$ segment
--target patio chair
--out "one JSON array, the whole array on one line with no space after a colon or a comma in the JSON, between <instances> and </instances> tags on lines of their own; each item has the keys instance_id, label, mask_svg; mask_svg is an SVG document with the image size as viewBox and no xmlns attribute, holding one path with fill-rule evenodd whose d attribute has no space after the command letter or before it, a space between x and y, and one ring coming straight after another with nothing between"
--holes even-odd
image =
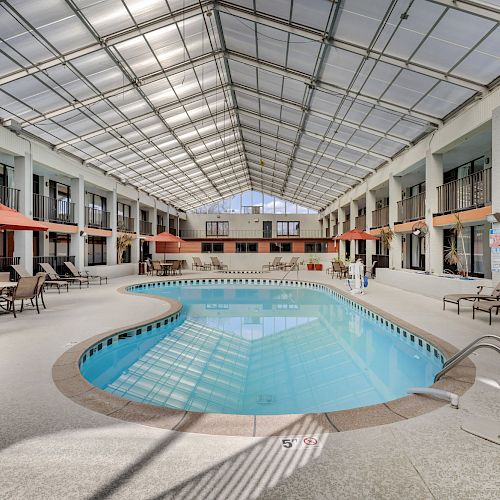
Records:
<instances>
[{"instance_id":1,"label":"patio chair","mask_svg":"<svg viewBox=\"0 0 500 500\"><path fill-rule=\"evenodd\" d=\"M175 274L181 275L182 261L180 260L175 260L169 270L169 272L173 275L177 275Z\"/></svg>"},{"instance_id":2,"label":"patio chair","mask_svg":"<svg viewBox=\"0 0 500 500\"><path fill-rule=\"evenodd\" d=\"M299 257L294 257L296 256L292 257L288 263L284 263L280 265L279 269L284 270L289 270L298 269L299 265L298 263Z\"/></svg>"},{"instance_id":3,"label":"patio chair","mask_svg":"<svg viewBox=\"0 0 500 500\"><path fill-rule=\"evenodd\" d=\"M218 257L211 257L212 267L213 269L220 270L228 269L228 266L219 261Z\"/></svg>"},{"instance_id":4,"label":"patio chair","mask_svg":"<svg viewBox=\"0 0 500 500\"><path fill-rule=\"evenodd\" d=\"M49 263L38 263L47 274L47 283L54 281L60 281L70 283L79 283L80 288L81 290L82 283L86 283L89 288L89 282L88 278L76 277L69 277L65 276L61 277L53 268Z\"/></svg>"},{"instance_id":5,"label":"patio chair","mask_svg":"<svg viewBox=\"0 0 500 500\"><path fill-rule=\"evenodd\" d=\"M62 287L66 287L67 292L69 292L69 281L47 280L46 278L44 281L44 288L53 287L57 287L59 294ZM33 276L22 266L20 265L12 265L12 267L19 277L31 277Z\"/></svg>"},{"instance_id":6,"label":"patio chair","mask_svg":"<svg viewBox=\"0 0 500 500\"><path fill-rule=\"evenodd\" d=\"M37 296L37 300L38 298L40 299L44 309L46 309L46 306L44 302L44 297L43 293L45 281L46 281L47 275L45 272L39 272L34 276L39 278L37 284L36 290Z\"/></svg>"},{"instance_id":7,"label":"patio chair","mask_svg":"<svg viewBox=\"0 0 500 500\"><path fill-rule=\"evenodd\" d=\"M476 311L481 311L489 313L489 324L491 327L492 321L492 313L493 309L496 309L496 315L498 315L500 310L500 300L495 301L491 301L487 300L488 301L480 301L473 304L473 319L475 319L475 315Z\"/></svg>"},{"instance_id":8,"label":"patio chair","mask_svg":"<svg viewBox=\"0 0 500 500\"><path fill-rule=\"evenodd\" d=\"M152 261L151 266L152 264L152 275L155 271L157 276L164 275L165 275L165 270L161 265L159 261Z\"/></svg>"},{"instance_id":9,"label":"patio chair","mask_svg":"<svg viewBox=\"0 0 500 500\"><path fill-rule=\"evenodd\" d=\"M341 272L341 277L347 277L349 271L348 268L343 262L339 261L339 264Z\"/></svg>"},{"instance_id":10,"label":"patio chair","mask_svg":"<svg viewBox=\"0 0 500 500\"><path fill-rule=\"evenodd\" d=\"M481 301L493 301L500 300L500 281L490 294L482 294L483 289L488 288L492 288L483 285L477 286L478 290L476 294L451 294L443 296L443 310L445 310L446 303L451 303L457 305L457 313L460 314L460 301L470 301L474 302Z\"/></svg>"},{"instance_id":11,"label":"patio chair","mask_svg":"<svg viewBox=\"0 0 500 500\"><path fill-rule=\"evenodd\" d=\"M24 308L24 300L31 300L32 304L34 298L37 311L39 315L38 295L39 291L38 284L42 277L40 276L35 276L33 277L23 277L19 278L17 285L13 290L11 295L5 296L3 298L8 304L7 311L12 312L15 318L17 318L15 306L15 301L21 301L21 307L20 312L22 312Z\"/></svg>"},{"instance_id":12,"label":"patio chair","mask_svg":"<svg viewBox=\"0 0 500 500\"><path fill-rule=\"evenodd\" d=\"M273 261L267 264L265 264L262 266L262 270L266 269L270 271L272 270L279 269L281 262L282 257L280 256L278 256L274 258Z\"/></svg>"},{"instance_id":13,"label":"patio chair","mask_svg":"<svg viewBox=\"0 0 500 500\"><path fill-rule=\"evenodd\" d=\"M64 262L65 265L68 269L73 277L78 277L90 280L99 280L99 284L102 285L102 280L105 280L106 284L108 279L106 276L95 275L91 275L88 271L79 271L73 263L68 261L69 262Z\"/></svg>"}]
</instances>

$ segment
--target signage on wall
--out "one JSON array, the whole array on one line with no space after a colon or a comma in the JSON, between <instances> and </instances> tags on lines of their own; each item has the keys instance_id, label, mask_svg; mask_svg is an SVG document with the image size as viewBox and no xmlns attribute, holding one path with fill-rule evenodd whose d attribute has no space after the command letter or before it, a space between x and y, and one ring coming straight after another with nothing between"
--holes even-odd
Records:
<instances>
[{"instance_id":1,"label":"signage on wall","mask_svg":"<svg viewBox=\"0 0 500 500\"><path fill-rule=\"evenodd\" d=\"M500 248L500 229L490 229L489 232L489 245L492 249L495 248Z\"/></svg>"}]
</instances>

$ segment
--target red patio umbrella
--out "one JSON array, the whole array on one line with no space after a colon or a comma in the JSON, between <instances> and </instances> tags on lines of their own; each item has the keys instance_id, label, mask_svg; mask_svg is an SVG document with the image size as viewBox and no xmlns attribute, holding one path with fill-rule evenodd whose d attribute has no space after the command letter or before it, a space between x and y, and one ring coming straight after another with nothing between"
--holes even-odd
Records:
<instances>
[{"instance_id":1,"label":"red patio umbrella","mask_svg":"<svg viewBox=\"0 0 500 500\"><path fill-rule=\"evenodd\" d=\"M378 240L378 237L365 232L359 229L354 228L347 232L333 238L335 240L343 240L347 241L360 240Z\"/></svg>"},{"instance_id":2,"label":"red patio umbrella","mask_svg":"<svg viewBox=\"0 0 500 500\"><path fill-rule=\"evenodd\" d=\"M355 228L347 232L333 238L333 240L355 241L358 240L378 240L378 237L365 232L359 229ZM338 252L340 255L340 245L338 248Z\"/></svg>"},{"instance_id":3,"label":"red patio umbrella","mask_svg":"<svg viewBox=\"0 0 500 500\"><path fill-rule=\"evenodd\" d=\"M186 241L181 238L168 232L163 232L153 236L148 236L144 238L145 241L159 243L168 243L177 242L178 246L179 254L180 252L180 244ZM165 251L164 256L165 258Z\"/></svg>"},{"instance_id":4,"label":"red patio umbrella","mask_svg":"<svg viewBox=\"0 0 500 500\"><path fill-rule=\"evenodd\" d=\"M13 209L1 204L0 205L0 230L17 230L40 231L47 231L49 227L39 222L35 221Z\"/></svg>"}]
</instances>

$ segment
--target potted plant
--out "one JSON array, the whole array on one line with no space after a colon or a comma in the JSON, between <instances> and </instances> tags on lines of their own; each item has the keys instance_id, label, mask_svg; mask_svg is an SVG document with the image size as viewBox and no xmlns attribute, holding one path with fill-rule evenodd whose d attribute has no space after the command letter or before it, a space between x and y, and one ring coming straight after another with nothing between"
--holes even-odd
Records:
<instances>
[{"instance_id":1,"label":"potted plant","mask_svg":"<svg viewBox=\"0 0 500 500\"><path fill-rule=\"evenodd\" d=\"M315 256L313 259L314 265L314 269L317 271L321 271L323 267L323 264L319 262L319 258Z\"/></svg>"},{"instance_id":2,"label":"potted plant","mask_svg":"<svg viewBox=\"0 0 500 500\"><path fill-rule=\"evenodd\" d=\"M307 270L311 271L314 270L314 259L312 255L310 255L308 261L307 266Z\"/></svg>"},{"instance_id":3,"label":"potted plant","mask_svg":"<svg viewBox=\"0 0 500 500\"><path fill-rule=\"evenodd\" d=\"M380 237L382 244L386 246L389 251L390 259L391 263L389 268L394 269L394 267L392 263L393 259L393 253L391 250L392 241L394 236L394 232L389 225L386 227L381 229L380 233Z\"/></svg>"},{"instance_id":4,"label":"potted plant","mask_svg":"<svg viewBox=\"0 0 500 500\"><path fill-rule=\"evenodd\" d=\"M118 264L123 264L123 258L125 250L131 245L134 238L132 234L124 233L117 236L117 258Z\"/></svg>"},{"instance_id":5,"label":"potted plant","mask_svg":"<svg viewBox=\"0 0 500 500\"><path fill-rule=\"evenodd\" d=\"M446 263L452 266L456 267L457 270L460 274L462 272L461 267L461 261L457 246L455 239L449 239L449 246L445 248L445 254L444 259Z\"/></svg>"},{"instance_id":6,"label":"potted plant","mask_svg":"<svg viewBox=\"0 0 500 500\"><path fill-rule=\"evenodd\" d=\"M455 222L453 230L456 236L456 243L455 245L457 254L459 261L459 267L461 267L460 273L463 277L468 278L468 267L467 256L465 247L464 234L464 226L460 218L459 214L455 214ZM460 241L461 253L458 249L459 243Z\"/></svg>"}]
</instances>

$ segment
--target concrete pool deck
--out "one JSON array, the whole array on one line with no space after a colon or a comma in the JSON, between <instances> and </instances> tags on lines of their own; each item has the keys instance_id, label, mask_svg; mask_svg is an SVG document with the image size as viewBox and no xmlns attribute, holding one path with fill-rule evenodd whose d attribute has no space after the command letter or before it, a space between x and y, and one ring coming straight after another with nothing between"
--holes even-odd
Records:
<instances>
[{"instance_id":1,"label":"concrete pool deck","mask_svg":"<svg viewBox=\"0 0 500 500\"><path fill-rule=\"evenodd\" d=\"M285 449L278 437L265 438L196 434L188 431L196 428L198 417L194 416L182 432L163 430L106 416L76 404L61 393L52 381L52 367L59 356L76 344L105 331L119 328L163 314L166 306L159 300L116 293L120 286L158 278L130 277L112 280L109 284L65 293L48 292L46 296L47 309L41 312L27 311L15 319L10 315L0 319L0 498L372 498L497 498L500 487L500 446L462 431L460 424L472 415L500 421L500 362L495 352L481 351L471 356L476 366L476 382L462 397L459 411L446 405L423 415L385 425L338 433L322 434L317 420L309 418L284 419L277 430L280 434L318 436L319 447ZM482 334L500 332L500 320L496 317L491 328L485 316L472 321L470 306L459 316L452 310L443 312L439 301L381 285L371 281L365 301L427 331L460 348ZM333 279L324 273L301 271L298 278L331 284ZM184 277L205 275L216 278L216 273L185 273ZM282 273L269 273L265 278L282 277ZM333 280L342 289L342 282Z\"/></svg>"}]
</instances>

